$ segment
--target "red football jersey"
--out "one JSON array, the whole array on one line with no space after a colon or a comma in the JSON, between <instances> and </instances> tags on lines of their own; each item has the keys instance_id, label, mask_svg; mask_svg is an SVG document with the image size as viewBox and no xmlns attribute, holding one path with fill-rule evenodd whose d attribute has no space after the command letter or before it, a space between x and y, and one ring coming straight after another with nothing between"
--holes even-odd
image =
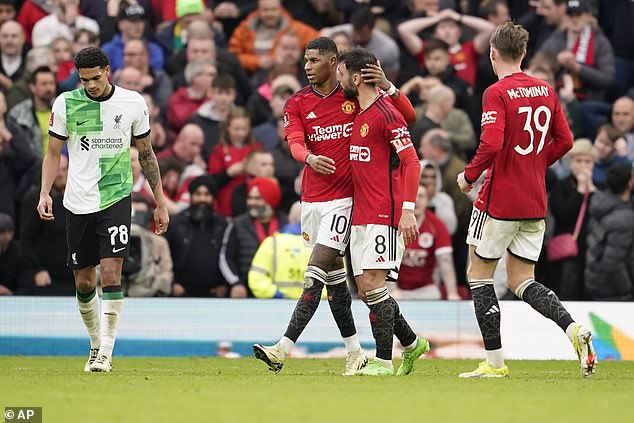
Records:
<instances>
[{"instance_id":1,"label":"red football jersey","mask_svg":"<svg viewBox=\"0 0 634 423\"><path fill-rule=\"evenodd\" d=\"M480 210L495 218L508 220L540 219L546 216L547 198L545 184L546 169L572 147L572 135L556 94L552 88L540 80L519 72L506 77L489 87L483 95L483 110L481 122L482 133L480 145L474 158L465 169L465 176L468 182L476 181L483 171L488 169L485 181L474 204Z\"/></svg>"},{"instance_id":2,"label":"red football jersey","mask_svg":"<svg viewBox=\"0 0 634 423\"><path fill-rule=\"evenodd\" d=\"M357 114L359 107L357 100L348 100L344 98L343 92L339 85L330 93L324 96L316 91L309 85L291 96L286 105L283 113L285 138L294 133L302 133L307 148L313 155L324 155L334 160L336 171L330 175L319 174L307 165L302 183L302 201L317 202L329 201L352 196L352 183L350 175L349 150L349 140L354 119Z\"/></svg>"},{"instance_id":3,"label":"red football jersey","mask_svg":"<svg viewBox=\"0 0 634 423\"><path fill-rule=\"evenodd\" d=\"M420 226L418 238L406 246L398 276L397 284L400 289L409 290L420 288L424 286L434 284L433 277L436 266L436 254L452 253L452 245L451 238L445 225L432 211L426 209L424 220Z\"/></svg>"},{"instance_id":4,"label":"red football jersey","mask_svg":"<svg viewBox=\"0 0 634 423\"><path fill-rule=\"evenodd\" d=\"M377 224L397 227L401 216L404 188L404 172L399 159L406 149L411 149L415 157L415 153L405 119L387 98L380 94L370 106L360 112L354 122L350 143L349 152L354 190L353 202L354 206L352 225Z\"/></svg>"},{"instance_id":5,"label":"red football jersey","mask_svg":"<svg viewBox=\"0 0 634 423\"><path fill-rule=\"evenodd\" d=\"M481 56L475 49L474 43L471 40L460 45L455 46L449 49L450 62L454 67L457 76L469 83L472 86L474 86L478 63L479 63ZM425 61L424 59L423 50L417 55L417 58L421 69L424 68Z\"/></svg>"}]
</instances>

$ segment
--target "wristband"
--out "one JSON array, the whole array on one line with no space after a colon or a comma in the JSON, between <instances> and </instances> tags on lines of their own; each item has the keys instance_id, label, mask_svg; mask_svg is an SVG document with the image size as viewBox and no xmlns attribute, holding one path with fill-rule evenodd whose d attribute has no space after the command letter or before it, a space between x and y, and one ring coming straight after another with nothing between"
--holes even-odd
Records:
<instances>
[{"instance_id":1,"label":"wristband","mask_svg":"<svg viewBox=\"0 0 634 423\"><path fill-rule=\"evenodd\" d=\"M402 209L405 210L414 210L415 208L415 204L414 202L404 201L402 205Z\"/></svg>"},{"instance_id":2,"label":"wristband","mask_svg":"<svg viewBox=\"0 0 634 423\"><path fill-rule=\"evenodd\" d=\"M387 95L391 97L391 96L395 94L397 89L396 88L393 83L390 83L390 88L386 91Z\"/></svg>"}]
</instances>

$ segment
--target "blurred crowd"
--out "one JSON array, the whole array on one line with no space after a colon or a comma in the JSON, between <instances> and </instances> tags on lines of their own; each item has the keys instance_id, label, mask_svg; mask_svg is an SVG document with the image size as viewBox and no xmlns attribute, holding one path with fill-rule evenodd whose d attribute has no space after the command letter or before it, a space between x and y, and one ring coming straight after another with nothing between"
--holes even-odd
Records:
<instances>
[{"instance_id":1,"label":"blurred crowd","mask_svg":"<svg viewBox=\"0 0 634 423\"><path fill-rule=\"evenodd\" d=\"M296 298L301 292L308 253L302 242L299 202L303 165L293 160L282 137L284 103L307 82L303 68L304 46L318 35L332 36L341 52L359 44L375 52L386 74L414 104L418 117L409 130L423 164L417 216L426 229L406 252L403 264L407 278L395 284L393 296L405 299L468 299L466 235L473 197L460 193L455 180L477 148L480 130L481 100L487 87L496 81L488 57L488 39L495 26L512 18L531 32L524 71L549 83L558 93L576 142L572 151L549 170L550 209L546 242L557 234L574 233L578 248L576 256L549 261L545 246L536 274L564 300L631 300L634 274L634 207L631 200L634 143L634 2L627 0L233 0L0 0L0 294L74 295L73 275L66 265L65 222L62 203L69 163L64 159L53 188L55 221L44 223L37 217L40 165L48 143L48 126L52 102L58 94L81 86L72 58L82 47L99 46L110 56L112 83L142 93L150 110L152 139L172 217L168 233L163 238L152 233L153 199L138 162L138 152L132 148L134 186L131 255L124 265L125 290L129 296L166 296Z\"/></svg>"}]
</instances>

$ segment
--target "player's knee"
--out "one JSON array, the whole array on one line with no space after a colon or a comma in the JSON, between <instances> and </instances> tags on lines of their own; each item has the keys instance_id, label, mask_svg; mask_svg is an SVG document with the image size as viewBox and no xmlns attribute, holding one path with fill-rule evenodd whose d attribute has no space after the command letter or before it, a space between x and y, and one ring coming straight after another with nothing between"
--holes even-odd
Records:
<instances>
[{"instance_id":1,"label":"player's knee","mask_svg":"<svg viewBox=\"0 0 634 423\"><path fill-rule=\"evenodd\" d=\"M78 278L75 283L77 291L83 294L89 293L90 292L94 289L96 285L94 281L92 281L87 278Z\"/></svg>"}]
</instances>

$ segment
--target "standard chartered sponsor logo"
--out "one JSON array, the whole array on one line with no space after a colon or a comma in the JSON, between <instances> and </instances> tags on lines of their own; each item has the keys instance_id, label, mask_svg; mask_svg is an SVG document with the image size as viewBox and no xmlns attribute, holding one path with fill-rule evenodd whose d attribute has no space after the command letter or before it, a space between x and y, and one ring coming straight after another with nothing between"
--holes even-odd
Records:
<instances>
[{"instance_id":1,"label":"standard chartered sponsor logo","mask_svg":"<svg viewBox=\"0 0 634 423\"><path fill-rule=\"evenodd\" d=\"M330 140L334 140L347 137L350 137L353 123L347 123L345 124L332 125L323 127L318 125L312 127L313 133L308 136L309 141L313 142L317 142Z\"/></svg>"},{"instance_id":2,"label":"standard chartered sponsor logo","mask_svg":"<svg viewBox=\"0 0 634 423\"><path fill-rule=\"evenodd\" d=\"M123 138L119 137L120 138L91 138L90 141L91 148L96 149L119 149L123 148Z\"/></svg>"}]
</instances>

